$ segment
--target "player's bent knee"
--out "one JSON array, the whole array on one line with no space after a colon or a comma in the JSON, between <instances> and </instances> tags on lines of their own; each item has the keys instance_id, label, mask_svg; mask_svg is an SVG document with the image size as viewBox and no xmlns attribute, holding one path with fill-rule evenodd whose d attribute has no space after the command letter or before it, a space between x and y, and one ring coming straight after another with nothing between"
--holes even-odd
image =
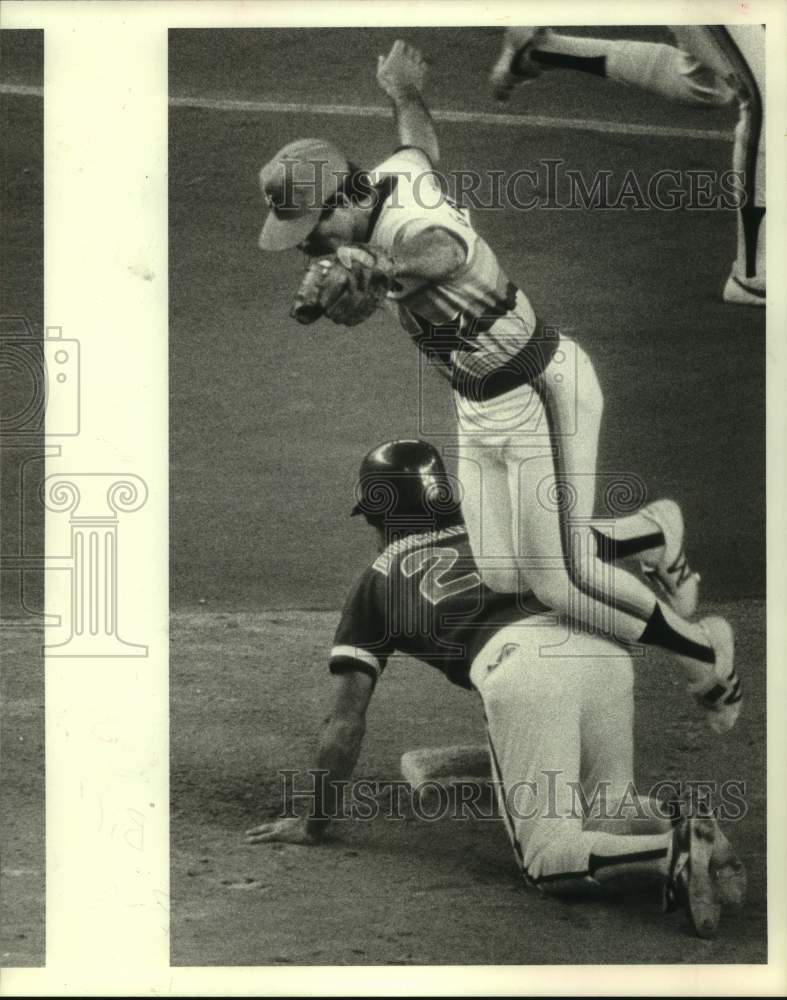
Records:
<instances>
[{"instance_id":1,"label":"player's bent knee","mask_svg":"<svg viewBox=\"0 0 787 1000\"><path fill-rule=\"evenodd\" d=\"M517 593L520 589L519 574L516 569L504 570L481 569L481 575L482 581L486 587L496 593L511 594Z\"/></svg>"},{"instance_id":2,"label":"player's bent knee","mask_svg":"<svg viewBox=\"0 0 787 1000\"><path fill-rule=\"evenodd\" d=\"M596 591L605 592L609 587L610 572L608 564L594 557L583 557L577 554L570 562L568 569L568 577L572 585L585 593Z\"/></svg>"},{"instance_id":3,"label":"player's bent knee","mask_svg":"<svg viewBox=\"0 0 787 1000\"><path fill-rule=\"evenodd\" d=\"M565 877L559 877L542 882L536 881L536 888L540 891L559 898L568 899L587 899L594 900L603 898L605 894L604 887L589 875L567 873Z\"/></svg>"}]
</instances>

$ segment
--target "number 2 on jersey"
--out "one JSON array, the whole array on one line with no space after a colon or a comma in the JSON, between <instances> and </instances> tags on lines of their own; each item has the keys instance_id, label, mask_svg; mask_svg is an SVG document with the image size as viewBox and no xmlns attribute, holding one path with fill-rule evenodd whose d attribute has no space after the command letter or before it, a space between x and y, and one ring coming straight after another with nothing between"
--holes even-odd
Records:
<instances>
[{"instance_id":1,"label":"number 2 on jersey","mask_svg":"<svg viewBox=\"0 0 787 1000\"><path fill-rule=\"evenodd\" d=\"M420 594L431 604L435 605L451 597L481 585L481 578L475 571L452 579L447 579L459 557L459 552L451 547L440 548L423 548L410 553L402 559L401 570L406 577L412 577L421 570L425 570L419 585Z\"/></svg>"}]
</instances>

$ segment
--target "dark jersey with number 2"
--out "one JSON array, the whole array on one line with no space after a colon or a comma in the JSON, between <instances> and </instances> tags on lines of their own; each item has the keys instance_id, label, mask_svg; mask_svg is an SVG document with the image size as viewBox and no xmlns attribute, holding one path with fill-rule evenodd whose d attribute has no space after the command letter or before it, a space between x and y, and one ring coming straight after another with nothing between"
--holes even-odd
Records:
<instances>
[{"instance_id":1,"label":"dark jersey with number 2","mask_svg":"<svg viewBox=\"0 0 787 1000\"><path fill-rule=\"evenodd\" d=\"M470 689L469 670L477 654L498 629L524 619L538 610L531 596L525 608L514 594L496 594L483 584L473 560L464 525L415 534L391 543L356 581L346 601L336 633L330 659L330 670L335 673L350 669L366 671L376 680L385 668L388 658L398 652L418 659L442 671L454 683Z\"/></svg>"}]
</instances>

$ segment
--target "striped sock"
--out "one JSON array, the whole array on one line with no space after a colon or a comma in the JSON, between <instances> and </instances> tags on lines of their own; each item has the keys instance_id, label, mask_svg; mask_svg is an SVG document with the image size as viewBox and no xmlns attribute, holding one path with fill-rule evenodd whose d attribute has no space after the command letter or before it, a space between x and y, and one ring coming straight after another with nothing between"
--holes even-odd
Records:
<instances>
[{"instance_id":1,"label":"striped sock","mask_svg":"<svg viewBox=\"0 0 787 1000\"><path fill-rule=\"evenodd\" d=\"M595 527L591 527L597 543L597 555L604 562L613 562L628 558L644 551L661 547L666 543L663 533L659 531L626 539L613 538L604 534Z\"/></svg>"},{"instance_id":2,"label":"striped sock","mask_svg":"<svg viewBox=\"0 0 787 1000\"><path fill-rule=\"evenodd\" d=\"M680 656L707 664L714 664L716 657L713 649L707 642L702 643L679 631L667 621L660 603L656 602L655 608L648 621L646 627L638 641L643 644L657 646L668 650ZM675 616L671 616L684 625L686 630L691 630L699 636L703 633L699 626L683 621Z\"/></svg>"},{"instance_id":3,"label":"striped sock","mask_svg":"<svg viewBox=\"0 0 787 1000\"><path fill-rule=\"evenodd\" d=\"M740 217L744 235L745 247L745 257L746 261L745 274L746 278L753 278L757 276L757 251L760 226L765 213L764 207L751 204L747 204L740 208Z\"/></svg>"},{"instance_id":4,"label":"striped sock","mask_svg":"<svg viewBox=\"0 0 787 1000\"><path fill-rule=\"evenodd\" d=\"M606 77L606 55L584 56L573 55L568 53L534 50L527 55L533 61L550 68L558 68L569 69L587 73L601 77ZM513 61L512 72L518 76L517 61Z\"/></svg>"}]
</instances>

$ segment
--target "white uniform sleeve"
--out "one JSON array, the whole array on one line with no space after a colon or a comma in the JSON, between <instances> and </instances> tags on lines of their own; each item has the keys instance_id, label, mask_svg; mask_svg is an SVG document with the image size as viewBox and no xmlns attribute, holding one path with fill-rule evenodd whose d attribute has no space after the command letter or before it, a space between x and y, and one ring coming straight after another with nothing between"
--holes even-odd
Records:
<instances>
[{"instance_id":1,"label":"white uniform sleeve","mask_svg":"<svg viewBox=\"0 0 787 1000\"><path fill-rule=\"evenodd\" d=\"M412 146L406 146L400 148L387 159L372 170L372 180L376 183L385 176L394 175L402 175L413 177L420 173L425 173L433 171L434 167L430 159L424 151L418 147Z\"/></svg>"},{"instance_id":2,"label":"white uniform sleeve","mask_svg":"<svg viewBox=\"0 0 787 1000\"><path fill-rule=\"evenodd\" d=\"M463 243L469 260L472 255L478 237L472 227L468 213L458 208L447 196L438 174L423 151L415 147L405 147L379 165L372 173L373 182L378 182L387 176L396 176L396 183L376 224L372 241L393 253L403 240L410 239L419 233L432 228L446 229Z\"/></svg>"}]
</instances>

